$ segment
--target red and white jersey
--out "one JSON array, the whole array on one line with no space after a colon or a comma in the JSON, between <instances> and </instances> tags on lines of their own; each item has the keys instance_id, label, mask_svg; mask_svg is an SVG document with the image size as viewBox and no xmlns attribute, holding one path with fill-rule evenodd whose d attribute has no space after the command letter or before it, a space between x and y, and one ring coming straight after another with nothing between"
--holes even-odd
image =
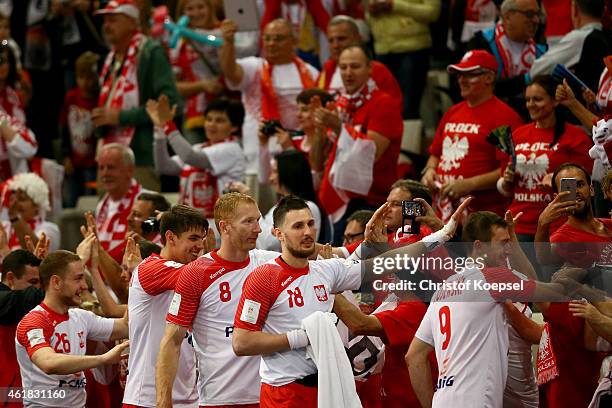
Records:
<instances>
[{"instance_id":1,"label":"red and white jersey","mask_svg":"<svg viewBox=\"0 0 612 408\"><path fill-rule=\"evenodd\" d=\"M44 399L24 398L23 402L25 407L84 407L86 402L85 375L83 371L74 374L62 375L48 375L32 362L31 357L40 348L50 347L57 353L81 356L86 355L86 340L108 341L113 330L114 320L100 317L91 312L76 308L69 309L68 313L64 314L57 313L41 303L26 315L17 326L16 339L16 345L17 359L19 363L23 387L30 390L41 389L53 391L63 391L57 399Z\"/></svg>"},{"instance_id":2,"label":"red and white jersey","mask_svg":"<svg viewBox=\"0 0 612 408\"><path fill-rule=\"evenodd\" d=\"M162 258L157 255L152 255L139 264L133 271L129 289L128 305L130 350L128 362L128 374L123 403L144 407L156 407L155 373L158 355L166 324L163 317L167 312L174 294L174 289L179 276L185 265ZM174 407L197 407L196 368L195 357L190 332L181 344L181 352L172 395Z\"/></svg>"},{"instance_id":3,"label":"red and white jersey","mask_svg":"<svg viewBox=\"0 0 612 408\"><path fill-rule=\"evenodd\" d=\"M234 326L243 329L278 334L301 328L302 320L317 311L328 312L332 310L334 298L331 294L359 288L361 284L361 262L342 259L311 260L306 268L294 268L288 265L280 257L256 269L246 280L238 307L236 311ZM313 361L306 356L306 347L262 356L260 371L262 382L275 386L281 386L317 372L317 367Z\"/></svg>"},{"instance_id":4,"label":"red and white jersey","mask_svg":"<svg viewBox=\"0 0 612 408\"><path fill-rule=\"evenodd\" d=\"M249 258L243 262L232 262L221 259L216 250L201 257L183 269L176 286L176 292L167 316L167 322L186 327L193 327L194 346L199 363L199 374L198 389L200 397L200 406L217 405L254 404L259 402L260 387L259 374L259 356L245 357L237 357L233 352L231 335L233 331L235 313L242 290L244 282L254 269L278 256L277 252L254 249L249 252Z\"/></svg>"},{"instance_id":5,"label":"red and white jersey","mask_svg":"<svg viewBox=\"0 0 612 408\"><path fill-rule=\"evenodd\" d=\"M534 291L535 281L523 281L508 268L467 269L464 273L451 276L445 283L456 282L467 285L465 290L452 288L436 291L415 336L435 348L435 352L438 363L438 379L433 399L433 407L502 407L503 396L508 370L508 332L503 305L500 301L510 297L527 297ZM523 291L475 291L476 282L497 283L512 283L523 282Z\"/></svg>"},{"instance_id":6,"label":"red and white jersey","mask_svg":"<svg viewBox=\"0 0 612 408\"><path fill-rule=\"evenodd\" d=\"M232 138L221 142L212 144L208 142L195 147L204 151L212 168L206 169L184 163L178 155L172 157L182 168L180 176L180 185L179 202L202 211L205 216L210 219L214 218L214 206L228 183L242 180L246 169L246 160L239 142Z\"/></svg>"}]
</instances>

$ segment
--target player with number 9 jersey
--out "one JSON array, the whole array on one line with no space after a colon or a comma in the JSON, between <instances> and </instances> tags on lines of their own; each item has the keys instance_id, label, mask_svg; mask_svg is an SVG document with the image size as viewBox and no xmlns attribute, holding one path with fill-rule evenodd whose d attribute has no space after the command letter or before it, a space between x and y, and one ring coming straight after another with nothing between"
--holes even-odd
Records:
<instances>
[{"instance_id":1,"label":"player with number 9 jersey","mask_svg":"<svg viewBox=\"0 0 612 408\"><path fill-rule=\"evenodd\" d=\"M476 282L497 283L520 283L520 278L505 267L468 269L462 274L453 275L445 282L450 285L454 282L465 285L466 290L454 288L436 291L415 336L419 340L434 348L438 366L438 377L431 407L459 406L464 407L502 407L508 369L508 328L502 301L505 297L520 296L529 297L535 287L535 281L523 281L524 292L475 291Z\"/></svg>"}]
</instances>

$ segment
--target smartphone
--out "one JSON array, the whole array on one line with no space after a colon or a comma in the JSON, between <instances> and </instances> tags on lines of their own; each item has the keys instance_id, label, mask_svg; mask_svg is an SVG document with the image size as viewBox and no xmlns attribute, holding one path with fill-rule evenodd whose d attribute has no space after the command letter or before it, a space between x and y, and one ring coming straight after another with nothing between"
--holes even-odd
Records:
<instances>
[{"instance_id":1,"label":"smartphone","mask_svg":"<svg viewBox=\"0 0 612 408\"><path fill-rule=\"evenodd\" d=\"M567 191L571 193L563 197L560 201L575 201L576 199L577 182L576 178L562 178L560 182L560 192Z\"/></svg>"},{"instance_id":2,"label":"smartphone","mask_svg":"<svg viewBox=\"0 0 612 408\"><path fill-rule=\"evenodd\" d=\"M415 218L423 215L424 213L423 206L419 202L411 200L403 200L402 203L402 232L406 231L409 234L420 234L420 223L415 220ZM410 227L408 231L405 230L406 220L410 220Z\"/></svg>"}]
</instances>

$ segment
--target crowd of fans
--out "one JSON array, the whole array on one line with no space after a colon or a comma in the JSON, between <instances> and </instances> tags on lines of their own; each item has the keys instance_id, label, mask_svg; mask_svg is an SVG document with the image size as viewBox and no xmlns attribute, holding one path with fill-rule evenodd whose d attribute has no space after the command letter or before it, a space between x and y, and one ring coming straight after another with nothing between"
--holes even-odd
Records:
<instances>
[{"instance_id":1,"label":"crowd of fans","mask_svg":"<svg viewBox=\"0 0 612 408\"><path fill-rule=\"evenodd\" d=\"M238 3L215 0L0 0L0 406L149 407L161 406L268 407L604 407L612 402L612 310L609 299L612 282L612 16L612 3L604 0L246 0L243 9L261 16L259 31L246 31L223 14ZM430 72L443 67L450 80L448 89L436 89L454 101L432 130L433 140L407 126L432 108L422 100ZM83 197L98 194L96 209L83 214L82 239L76 248L62 247L61 217ZM415 259L482 259L482 264L457 270L446 266L380 267L380 261L402 255ZM510 286L512 290L469 291L450 286L468 282ZM195 36L180 35L177 43L164 19L181 20ZM399 285L426 281L450 284L425 291ZM405 152L406 140L430 141L425 151ZM413 158L408 168L399 164L401 154ZM178 190L177 204L168 199Z\"/></svg>"}]
</instances>

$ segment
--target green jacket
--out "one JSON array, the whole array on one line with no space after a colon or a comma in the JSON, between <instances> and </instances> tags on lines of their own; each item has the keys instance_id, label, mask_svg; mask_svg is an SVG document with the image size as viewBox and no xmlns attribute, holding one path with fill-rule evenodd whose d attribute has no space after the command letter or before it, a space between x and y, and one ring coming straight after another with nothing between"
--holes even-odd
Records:
<instances>
[{"instance_id":1,"label":"green jacket","mask_svg":"<svg viewBox=\"0 0 612 408\"><path fill-rule=\"evenodd\" d=\"M400 53L430 48L432 44L429 25L437 20L440 14L440 0L394 0L392 12L378 15L368 15L367 17L374 39L374 48L377 55L392 53Z\"/></svg>"},{"instance_id":2,"label":"green jacket","mask_svg":"<svg viewBox=\"0 0 612 408\"><path fill-rule=\"evenodd\" d=\"M174 75L164 49L157 41L147 38L138 58L138 69L137 73L139 90L140 107L120 111L119 122L121 126L135 126L135 132L130 146L134 152L137 166L153 166L153 130L152 123L145 109L146 102L150 99L156 99L162 94L168 95L170 106L177 104L177 112L182 112L182 100L177 90Z\"/></svg>"}]
</instances>

